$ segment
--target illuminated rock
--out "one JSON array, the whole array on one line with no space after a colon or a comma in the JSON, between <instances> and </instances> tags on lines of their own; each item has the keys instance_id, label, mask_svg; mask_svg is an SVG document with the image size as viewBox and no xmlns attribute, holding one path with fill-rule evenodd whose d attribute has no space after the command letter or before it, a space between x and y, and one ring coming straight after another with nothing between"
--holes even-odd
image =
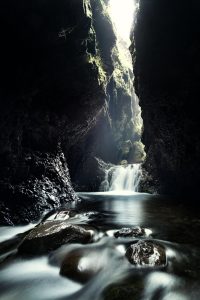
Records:
<instances>
[{"instance_id":1,"label":"illuminated rock","mask_svg":"<svg viewBox=\"0 0 200 300\"><path fill-rule=\"evenodd\" d=\"M69 223L61 221L50 221L36 227L32 230L30 232L25 238L23 242L19 248L19 253L24 254L41 254L46 253L59 247L64 244L69 243L88 243L92 241L93 232L89 226L73 225Z\"/></svg>"},{"instance_id":2,"label":"illuminated rock","mask_svg":"<svg viewBox=\"0 0 200 300\"><path fill-rule=\"evenodd\" d=\"M134 265L141 266L153 267L156 266L165 266L167 262L166 257L165 251L164 247L159 244L158 244L153 241L140 241L136 243L131 245L130 245L125 254L130 263Z\"/></svg>"}]
</instances>

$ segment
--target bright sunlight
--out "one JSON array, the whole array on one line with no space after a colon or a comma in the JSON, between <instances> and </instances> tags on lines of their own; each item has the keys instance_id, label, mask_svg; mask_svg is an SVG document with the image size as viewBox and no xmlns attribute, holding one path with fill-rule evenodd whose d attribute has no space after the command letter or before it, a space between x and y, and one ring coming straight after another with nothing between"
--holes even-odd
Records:
<instances>
[{"instance_id":1,"label":"bright sunlight","mask_svg":"<svg viewBox=\"0 0 200 300\"><path fill-rule=\"evenodd\" d=\"M122 39L126 42L129 43L130 41L129 37L132 25L134 18L134 14L136 10L137 6L136 1L134 0L110 0L109 3L109 13L111 17L113 23L115 27L117 33L120 37Z\"/></svg>"}]
</instances>

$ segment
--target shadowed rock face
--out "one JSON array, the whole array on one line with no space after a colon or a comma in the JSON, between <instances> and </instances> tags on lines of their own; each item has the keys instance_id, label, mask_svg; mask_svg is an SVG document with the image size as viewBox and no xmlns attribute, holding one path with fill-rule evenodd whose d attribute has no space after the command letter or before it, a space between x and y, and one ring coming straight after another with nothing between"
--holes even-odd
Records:
<instances>
[{"instance_id":1,"label":"shadowed rock face","mask_svg":"<svg viewBox=\"0 0 200 300\"><path fill-rule=\"evenodd\" d=\"M11 177L12 173L9 178L6 178L1 181L1 193L2 201L0 205L1 210L0 219L1 222L10 224L15 223L26 223L30 220L36 220L46 209L55 208L68 201L72 201L77 199L75 194L71 185L69 174L65 158L63 153L56 154L52 153L31 152L22 154L24 155L22 162L24 162L18 166L16 171L17 175L16 177Z\"/></svg>"},{"instance_id":2,"label":"shadowed rock face","mask_svg":"<svg viewBox=\"0 0 200 300\"><path fill-rule=\"evenodd\" d=\"M94 126L97 117L105 105L105 86L106 78L97 53L96 35L92 23L92 13L89 0L34 1L13 1L9 0L1 4L0 15L3 26L0 27L1 43L1 59L0 106L0 191L1 203L0 223L10 223L27 222L38 217L45 208L54 208L67 201L77 199L71 186L68 170L65 158L70 147L75 144Z\"/></svg>"},{"instance_id":3,"label":"shadowed rock face","mask_svg":"<svg viewBox=\"0 0 200 300\"><path fill-rule=\"evenodd\" d=\"M190 1L175 1L171 4L166 0L161 1L157 0L141 0L137 23L134 35L135 41L135 53L132 54L136 60L134 68L135 74L135 85L142 109L142 115L144 122L144 130L143 141L146 147L147 159L144 168L148 173L143 189L148 190L153 190L162 193L184 195L195 192L199 182L200 167L200 162L199 117L199 111L198 107L199 95L200 57L199 53L200 45L199 35L200 31L200 24L199 20L200 12L200 3L194 0Z\"/></svg>"}]
</instances>

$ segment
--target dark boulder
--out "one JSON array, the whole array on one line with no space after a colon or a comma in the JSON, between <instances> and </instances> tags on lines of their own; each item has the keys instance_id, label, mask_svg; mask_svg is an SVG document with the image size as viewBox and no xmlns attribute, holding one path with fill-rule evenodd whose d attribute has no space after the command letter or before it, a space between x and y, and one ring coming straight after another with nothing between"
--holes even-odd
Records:
<instances>
[{"instance_id":1,"label":"dark boulder","mask_svg":"<svg viewBox=\"0 0 200 300\"><path fill-rule=\"evenodd\" d=\"M134 226L136 227L128 228L123 228L115 232L114 235L117 238L122 237L126 238L127 237L140 237L145 236L145 232L144 228L138 227L140 226Z\"/></svg>"},{"instance_id":2,"label":"dark boulder","mask_svg":"<svg viewBox=\"0 0 200 300\"><path fill-rule=\"evenodd\" d=\"M73 251L72 251L66 255L61 265L60 274L76 281L84 283L88 281L89 280L101 270L105 264L106 263L101 260L101 252L96 249L88 248L89 249L86 248L82 249L77 249Z\"/></svg>"},{"instance_id":3,"label":"dark boulder","mask_svg":"<svg viewBox=\"0 0 200 300\"><path fill-rule=\"evenodd\" d=\"M34 255L43 254L48 252L54 250L64 244L69 243L88 243L92 241L93 233L90 227L78 225L73 225L63 221L49 221L36 227L26 236L19 248L19 253L27 255Z\"/></svg>"},{"instance_id":4,"label":"dark boulder","mask_svg":"<svg viewBox=\"0 0 200 300\"><path fill-rule=\"evenodd\" d=\"M126 279L123 283L119 282L116 284L109 285L105 290L104 293L104 299L107 300L134 300L141 299L142 292L144 288L144 284L141 278L137 278L132 276L132 280L131 281Z\"/></svg>"},{"instance_id":5,"label":"dark boulder","mask_svg":"<svg viewBox=\"0 0 200 300\"><path fill-rule=\"evenodd\" d=\"M126 256L129 262L134 265L139 266L153 267L156 266L165 266L166 264L166 256L164 247L159 244L152 241L140 241L136 243L131 245L130 245L126 251Z\"/></svg>"}]
</instances>

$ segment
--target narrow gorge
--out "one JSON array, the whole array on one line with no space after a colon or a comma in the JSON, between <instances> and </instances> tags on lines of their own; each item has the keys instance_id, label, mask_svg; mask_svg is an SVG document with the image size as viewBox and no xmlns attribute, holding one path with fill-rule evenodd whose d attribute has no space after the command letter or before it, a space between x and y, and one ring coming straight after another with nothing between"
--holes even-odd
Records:
<instances>
[{"instance_id":1,"label":"narrow gorge","mask_svg":"<svg viewBox=\"0 0 200 300\"><path fill-rule=\"evenodd\" d=\"M187 1L151 0L8 0L1 3L0 15L2 24L0 31L1 40L0 125L0 298L8 300L197 300L200 296L200 240L198 234L200 227L198 192L200 151L198 104L199 100L200 24L200 3L196 0Z\"/></svg>"}]
</instances>

